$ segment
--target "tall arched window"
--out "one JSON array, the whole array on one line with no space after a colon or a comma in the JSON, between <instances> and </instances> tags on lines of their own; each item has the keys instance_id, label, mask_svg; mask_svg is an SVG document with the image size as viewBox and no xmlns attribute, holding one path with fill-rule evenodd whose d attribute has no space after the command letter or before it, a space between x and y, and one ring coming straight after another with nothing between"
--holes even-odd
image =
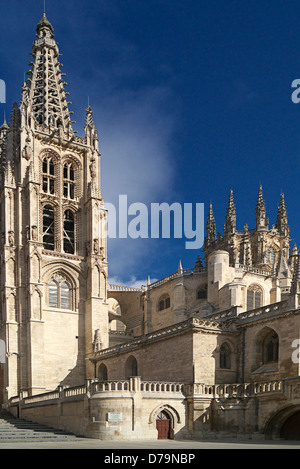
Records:
<instances>
[{"instance_id":1,"label":"tall arched window","mask_svg":"<svg viewBox=\"0 0 300 469\"><path fill-rule=\"evenodd\" d=\"M64 197L71 199L75 199L75 175L74 168L72 164L73 163L65 163L63 171L63 175L64 183L63 191Z\"/></svg>"},{"instance_id":2,"label":"tall arched window","mask_svg":"<svg viewBox=\"0 0 300 469\"><path fill-rule=\"evenodd\" d=\"M279 343L279 339L277 334L274 330L270 330L270 331L264 339L262 346L263 358L263 363L274 363L278 361Z\"/></svg>"},{"instance_id":3,"label":"tall arched window","mask_svg":"<svg viewBox=\"0 0 300 469\"><path fill-rule=\"evenodd\" d=\"M125 364L125 376L128 380L128 378L138 376L138 366L136 358L134 356L130 356L127 360Z\"/></svg>"},{"instance_id":4,"label":"tall arched window","mask_svg":"<svg viewBox=\"0 0 300 469\"><path fill-rule=\"evenodd\" d=\"M42 168L43 178L43 191L44 193L53 194L55 193L55 174L54 165L53 161L51 157L45 157L43 160Z\"/></svg>"},{"instance_id":5,"label":"tall arched window","mask_svg":"<svg viewBox=\"0 0 300 469\"><path fill-rule=\"evenodd\" d=\"M230 347L227 343L223 343L220 348L220 368L223 369L230 369L231 367L231 351Z\"/></svg>"},{"instance_id":6,"label":"tall arched window","mask_svg":"<svg viewBox=\"0 0 300 469\"><path fill-rule=\"evenodd\" d=\"M106 366L103 362L99 367L98 369L98 373L97 373L99 381L107 381L108 379L108 371Z\"/></svg>"},{"instance_id":7,"label":"tall arched window","mask_svg":"<svg viewBox=\"0 0 300 469\"><path fill-rule=\"evenodd\" d=\"M45 249L54 251L54 235L55 231L54 222L54 210L52 206L48 205L46 205L43 210L43 245Z\"/></svg>"},{"instance_id":8,"label":"tall arched window","mask_svg":"<svg viewBox=\"0 0 300 469\"><path fill-rule=\"evenodd\" d=\"M64 213L63 239L63 245L64 251L65 253L74 254L75 252L75 230L74 213L70 210L66 210Z\"/></svg>"},{"instance_id":9,"label":"tall arched window","mask_svg":"<svg viewBox=\"0 0 300 469\"><path fill-rule=\"evenodd\" d=\"M66 309L71 309L71 300L70 298L71 290L68 283L66 281L61 275L55 275L48 285L49 306L57 308Z\"/></svg>"},{"instance_id":10,"label":"tall arched window","mask_svg":"<svg viewBox=\"0 0 300 469\"><path fill-rule=\"evenodd\" d=\"M70 289L67 283L65 282L64 282L60 284L60 307L64 309L70 309Z\"/></svg>"},{"instance_id":11,"label":"tall arched window","mask_svg":"<svg viewBox=\"0 0 300 469\"><path fill-rule=\"evenodd\" d=\"M275 263L275 253L272 249L268 249L266 255L266 259L269 264L273 267L274 267Z\"/></svg>"},{"instance_id":12,"label":"tall arched window","mask_svg":"<svg viewBox=\"0 0 300 469\"><path fill-rule=\"evenodd\" d=\"M258 285L250 285L247 290L247 310L258 308L262 306L262 290L260 286Z\"/></svg>"},{"instance_id":13,"label":"tall arched window","mask_svg":"<svg viewBox=\"0 0 300 469\"><path fill-rule=\"evenodd\" d=\"M56 281L51 281L49 284L49 289L48 287L49 295L49 306L56 307L58 307L58 285Z\"/></svg>"}]
</instances>

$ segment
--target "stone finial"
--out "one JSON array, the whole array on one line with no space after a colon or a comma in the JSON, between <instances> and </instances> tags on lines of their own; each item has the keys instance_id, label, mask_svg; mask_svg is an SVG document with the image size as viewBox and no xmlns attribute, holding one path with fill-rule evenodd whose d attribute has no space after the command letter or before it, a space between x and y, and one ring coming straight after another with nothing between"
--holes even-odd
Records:
<instances>
[{"instance_id":1,"label":"stone finial","mask_svg":"<svg viewBox=\"0 0 300 469\"><path fill-rule=\"evenodd\" d=\"M278 208L276 225L276 229L277 229L280 235L287 236L289 233L288 223L287 212L285 203L284 194L282 193L280 198L280 202Z\"/></svg>"},{"instance_id":2,"label":"stone finial","mask_svg":"<svg viewBox=\"0 0 300 469\"><path fill-rule=\"evenodd\" d=\"M256 227L258 228L265 227L266 225L266 211L265 202L263 196L262 185L260 185L258 195L256 207Z\"/></svg>"},{"instance_id":3,"label":"stone finial","mask_svg":"<svg viewBox=\"0 0 300 469\"><path fill-rule=\"evenodd\" d=\"M214 216L213 211L212 205L210 202L209 207L208 216L206 226L206 240L208 244L209 244L216 240L216 225Z\"/></svg>"},{"instance_id":4,"label":"stone finial","mask_svg":"<svg viewBox=\"0 0 300 469\"><path fill-rule=\"evenodd\" d=\"M103 345L102 342L101 338L100 329L96 329L98 330L95 330L94 337L93 345L94 353L95 353L101 350Z\"/></svg>"},{"instance_id":5,"label":"stone finial","mask_svg":"<svg viewBox=\"0 0 300 469\"><path fill-rule=\"evenodd\" d=\"M233 190L231 189L230 191L228 204L227 209L226 218L224 226L224 233L227 234L231 234L235 232L236 228L236 210L234 201L233 196Z\"/></svg>"},{"instance_id":6,"label":"stone finial","mask_svg":"<svg viewBox=\"0 0 300 469\"><path fill-rule=\"evenodd\" d=\"M298 254L296 258L294 272L291 288L291 293L294 294L300 293L300 255Z\"/></svg>"}]
</instances>

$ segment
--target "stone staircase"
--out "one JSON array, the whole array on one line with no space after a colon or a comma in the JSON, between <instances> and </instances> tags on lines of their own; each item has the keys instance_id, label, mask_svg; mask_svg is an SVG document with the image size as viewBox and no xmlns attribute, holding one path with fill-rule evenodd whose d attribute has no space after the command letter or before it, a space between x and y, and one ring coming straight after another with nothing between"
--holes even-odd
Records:
<instances>
[{"instance_id":1,"label":"stone staircase","mask_svg":"<svg viewBox=\"0 0 300 469\"><path fill-rule=\"evenodd\" d=\"M54 429L43 425L34 423L26 420L17 418L5 411L0 411L0 447L2 442L3 443L42 441L52 441L56 442L61 441L72 441L84 438L76 435L59 430Z\"/></svg>"}]
</instances>

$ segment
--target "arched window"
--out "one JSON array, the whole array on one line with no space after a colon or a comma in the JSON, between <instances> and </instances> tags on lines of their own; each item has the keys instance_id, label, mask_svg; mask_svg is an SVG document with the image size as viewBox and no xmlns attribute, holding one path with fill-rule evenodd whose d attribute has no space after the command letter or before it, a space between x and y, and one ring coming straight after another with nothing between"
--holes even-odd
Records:
<instances>
[{"instance_id":1,"label":"arched window","mask_svg":"<svg viewBox=\"0 0 300 469\"><path fill-rule=\"evenodd\" d=\"M71 199L75 199L75 175L74 168L72 164L73 163L65 163L63 171L63 176L64 182L63 191L64 197Z\"/></svg>"},{"instance_id":2,"label":"arched window","mask_svg":"<svg viewBox=\"0 0 300 469\"><path fill-rule=\"evenodd\" d=\"M138 376L138 366L136 358L134 356L130 356L127 360L125 364L125 376L128 380L128 378Z\"/></svg>"},{"instance_id":3,"label":"arched window","mask_svg":"<svg viewBox=\"0 0 300 469\"><path fill-rule=\"evenodd\" d=\"M266 255L266 260L273 268L275 264L275 253L272 249L268 249Z\"/></svg>"},{"instance_id":4,"label":"arched window","mask_svg":"<svg viewBox=\"0 0 300 469\"><path fill-rule=\"evenodd\" d=\"M260 286L256 285L251 285L247 290L247 310L258 308L262 306L262 290Z\"/></svg>"},{"instance_id":5,"label":"arched window","mask_svg":"<svg viewBox=\"0 0 300 469\"><path fill-rule=\"evenodd\" d=\"M64 282L60 284L60 307L64 309L70 309L70 290L68 284L65 282Z\"/></svg>"},{"instance_id":6,"label":"arched window","mask_svg":"<svg viewBox=\"0 0 300 469\"><path fill-rule=\"evenodd\" d=\"M223 343L220 348L220 368L223 369L230 369L231 367L231 351L230 347L227 343Z\"/></svg>"},{"instance_id":7,"label":"arched window","mask_svg":"<svg viewBox=\"0 0 300 469\"><path fill-rule=\"evenodd\" d=\"M61 275L55 275L48 285L49 302L49 306L58 308L63 309L71 309L71 301L70 297L71 291L69 285Z\"/></svg>"},{"instance_id":8,"label":"arched window","mask_svg":"<svg viewBox=\"0 0 300 469\"><path fill-rule=\"evenodd\" d=\"M197 299L206 299L207 297L207 290L205 288L201 287L197 292Z\"/></svg>"},{"instance_id":9,"label":"arched window","mask_svg":"<svg viewBox=\"0 0 300 469\"><path fill-rule=\"evenodd\" d=\"M161 297L158 303L158 311L161 311L165 309L170 308L170 297L167 295L165 295Z\"/></svg>"},{"instance_id":10,"label":"arched window","mask_svg":"<svg viewBox=\"0 0 300 469\"><path fill-rule=\"evenodd\" d=\"M65 253L74 254L75 252L75 230L74 215L72 211L67 209L64 213L63 239L63 248Z\"/></svg>"},{"instance_id":11,"label":"arched window","mask_svg":"<svg viewBox=\"0 0 300 469\"><path fill-rule=\"evenodd\" d=\"M45 157L43 160L42 166L43 180L43 192L49 194L54 194L55 192L55 172L54 165L53 161L51 157Z\"/></svg>"},{"instance_id":12,"label":"arched window","mask_svg":"<svg viewBox=\"0 0 300 469\"><path fill-rule=\"evenodd\" d=\"M98 371L98 377L99 381L107 381L108 379L108 373L106 365L103 364L103 363L99 366Z\"/></svg>"},{"instance_id":13,"label":"arched window","mask_svg":"<svg viewBox=\"0 0 300 469\"><path fill-rule=\"evenodd\" d=\"M54 235L55 231L54 224L54 210L52 206L48 205L46 205L43 210L43 243L44 249L54 251Z\"/></svg>"},{"instance_id":14,"label":"arched window","mask_svg":"<svg viewBox=\"0 0 300 469\"><path fill-rule=\"evenodd\" d=\"M49 284L49 306L56 307L58 307L58 286L57 282L53 281L52 280Z\"/></svg>"},{"instance_id":15,"label":"arched window","mask_svg":"<svg viewBox=\"0 0 300 469\"><path fill-rule=\"evenodd\" d=\"M279 339L277 334L274 330L270 330L270 331L264 339L262 344L263 362L264 363L273 363L278 362L279 343Z\"/></svg>"}]
</instances>

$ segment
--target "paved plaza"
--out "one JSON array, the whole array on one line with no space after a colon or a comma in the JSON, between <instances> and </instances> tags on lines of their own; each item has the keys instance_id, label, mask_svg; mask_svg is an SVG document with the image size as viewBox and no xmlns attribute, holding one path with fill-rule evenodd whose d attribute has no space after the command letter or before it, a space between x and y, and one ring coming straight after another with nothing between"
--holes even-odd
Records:
<instances>
[{"instance_id":1,"label":"paved plaza","mask_svg":"<svg viewBox=\"0 0 300 469\"><path fill-rule=\"evenodd\" d=\"M66 441L29 441L11 442L0 443L0 450L5 449L47 449L65 449L69 450L88 449L102 450L103 458L106 456L110 457L113 452L117 451L120 456L120 450L124 450L124 454L128 454L128 450L133 450L132 454L141 450L149 450L144 453L146 459L148 454L152 449L156 454L160 451L166 453L169 451L174 454L175 452L184 454L185 451L192 453L194 449L196 455L199 450L236 449L293 449L300 449L300 441L260 441L248 440L244 441L230 440L206 441L176 441L172 440L164 441L124 441L120 442L112 441L103 441L94 439L80 438L78 440Z\"/></svg>"}]
</instances>

